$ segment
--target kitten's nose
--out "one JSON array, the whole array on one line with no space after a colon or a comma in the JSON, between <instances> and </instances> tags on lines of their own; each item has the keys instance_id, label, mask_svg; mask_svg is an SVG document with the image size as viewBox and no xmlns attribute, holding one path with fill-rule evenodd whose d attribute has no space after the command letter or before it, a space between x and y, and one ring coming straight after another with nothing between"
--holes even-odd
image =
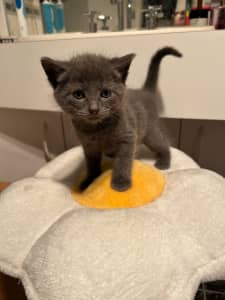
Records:
<instances>
[{"instance_id":1,"label":"kitten's nose","mask_svg":"<svg viewBox=\"0 0 225 300\"><path fill-rule=\"evenodd\" d=\"M97 114L99 112L99 108L97 103L94 102L90 104L89 109L90 114Z\"/></svg>"}]
</instances>

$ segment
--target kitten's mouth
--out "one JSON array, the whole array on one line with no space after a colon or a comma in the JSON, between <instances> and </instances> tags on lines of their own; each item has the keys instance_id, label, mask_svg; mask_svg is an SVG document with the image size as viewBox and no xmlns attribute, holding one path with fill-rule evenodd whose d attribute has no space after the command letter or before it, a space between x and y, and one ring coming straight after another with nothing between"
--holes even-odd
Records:
<instances>
[{"instance_id":1,"label":"kitten's mouth","mask_svg":"<svg viewBox=\"0 0 225 300\"><path fill-rule=\"evenodd\" d=\"M103 112L99 112L95 114L81 113L76 113L76 116L80 118L80 119L87 120L95 122L97 122L103 119L108 116L109 111L105 111Z\"/></svg>"},{"instance_id":2,"label":"kitten's mouth","mask_svg":"<svg viewBox=\"0 0 225 300\"><path fill-rule=\"evenodd\" d=\"M105 112L99 112L95 114L88 114L87 117L88 119L93 120L98 120L103 118L107 116L108 115L108 111L103 111Z\"/></svg>"},{"instance_id":3,"label":"kitten's mouth","mask_svg":"<svg viewBox=\"0 0 225 300\"><path fill-rule=\"evenodd\" d=\"M99 113L97 114L88 114L87 117L88 119L93 121L97 121L101 119L105 116L106 116L105 112L103 115L103 113Z\"/></svg>"}]
</instances>

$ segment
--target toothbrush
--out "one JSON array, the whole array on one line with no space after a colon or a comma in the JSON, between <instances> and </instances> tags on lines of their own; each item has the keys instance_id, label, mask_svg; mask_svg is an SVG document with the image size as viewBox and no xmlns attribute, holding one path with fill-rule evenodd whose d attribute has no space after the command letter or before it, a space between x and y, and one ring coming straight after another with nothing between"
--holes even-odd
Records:
<instances>
[{"instance_id":1,"label":"toothbrush","mask_svg":"<svg viewBox=\"0 0 225 300\"><path fill-rule=\"evenodd\" d=\"M7 22L6 16L5 7L3 0L0 0L0 36L4 37L8 37L9 35L8 27Z\"/></svg>"},{"instance_id":2,"label":"toothbrush","mask_svg":"<svg viewBox=\"0 0 225 300\"><path fill-rule=\"evenodd\" d=\"M21 36L24 37L28 35L27 24L25 16L25 12L24 1L22 0L15 0L17 14L18 18L20 33Z\"/></svg>"}]
</instances>

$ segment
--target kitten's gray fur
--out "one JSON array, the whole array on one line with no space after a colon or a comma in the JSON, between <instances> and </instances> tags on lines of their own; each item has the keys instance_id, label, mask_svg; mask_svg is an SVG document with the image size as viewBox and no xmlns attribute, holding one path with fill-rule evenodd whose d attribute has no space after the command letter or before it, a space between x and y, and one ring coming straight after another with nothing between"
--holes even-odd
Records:
<instances>
[{"instance_id":1,"label":"kitten's gray fur","mask_svg":"<svg viewBox=\"0 0 225 300\"><path fill-rule=\"evenodd\" d=\"M103 153L114 158L112 179L111 184L112 188L121 191L127 190L131 185L131 176L132 164L136 149L137 144L143 143L157 154L156 166L161 169L168 168L170 164L170 155L169 144L166 138L162 133L159 126L158 106L161 99L157 86L160 64L162 58L167 55L182 56L175 48L165 47L157 52L153 57L150 64L147 76L143 89L139 90L126 89L125 84L131 62L135 55L131 54L122 57L108 58L100 55L86 54L80 55L68 61L56 61L49 58L41 58L42 65L54 90L55 99L65 112L71 115L72 121L84 149L87 165L87 176L81 185L81 189L85 189L101 172L101 160Z\"/></svg>"}]
</instances>

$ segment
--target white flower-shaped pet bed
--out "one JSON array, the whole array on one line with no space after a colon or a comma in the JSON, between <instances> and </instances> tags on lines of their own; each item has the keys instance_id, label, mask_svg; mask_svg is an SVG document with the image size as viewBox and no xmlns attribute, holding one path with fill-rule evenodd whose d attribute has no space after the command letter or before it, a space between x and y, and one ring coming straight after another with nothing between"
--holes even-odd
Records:
<instances>
[{"instance_id":1,"label":"white flower-shaped pet bed","mask_svg":"<svg viewBox=\"0 0 225 300\"><path fill-rule=\"evenodd\" d=\"M171 169L165 172L166 184L164 191L157 200L142 207L129 209L100 210L87 208L75 202L71 195L71 185L80 171L83 154L80 146L68 151L46 165L34 177L15 182L0 195L0 270L7 274L21 279L29 300L172 300L192 300L200 282L210 280L225 278L225 179L213 172L199 168L189 157L176 149L172 149L172 162ZM144 162L151 164L150 159Z\"/></svg>"}]
</instances>

